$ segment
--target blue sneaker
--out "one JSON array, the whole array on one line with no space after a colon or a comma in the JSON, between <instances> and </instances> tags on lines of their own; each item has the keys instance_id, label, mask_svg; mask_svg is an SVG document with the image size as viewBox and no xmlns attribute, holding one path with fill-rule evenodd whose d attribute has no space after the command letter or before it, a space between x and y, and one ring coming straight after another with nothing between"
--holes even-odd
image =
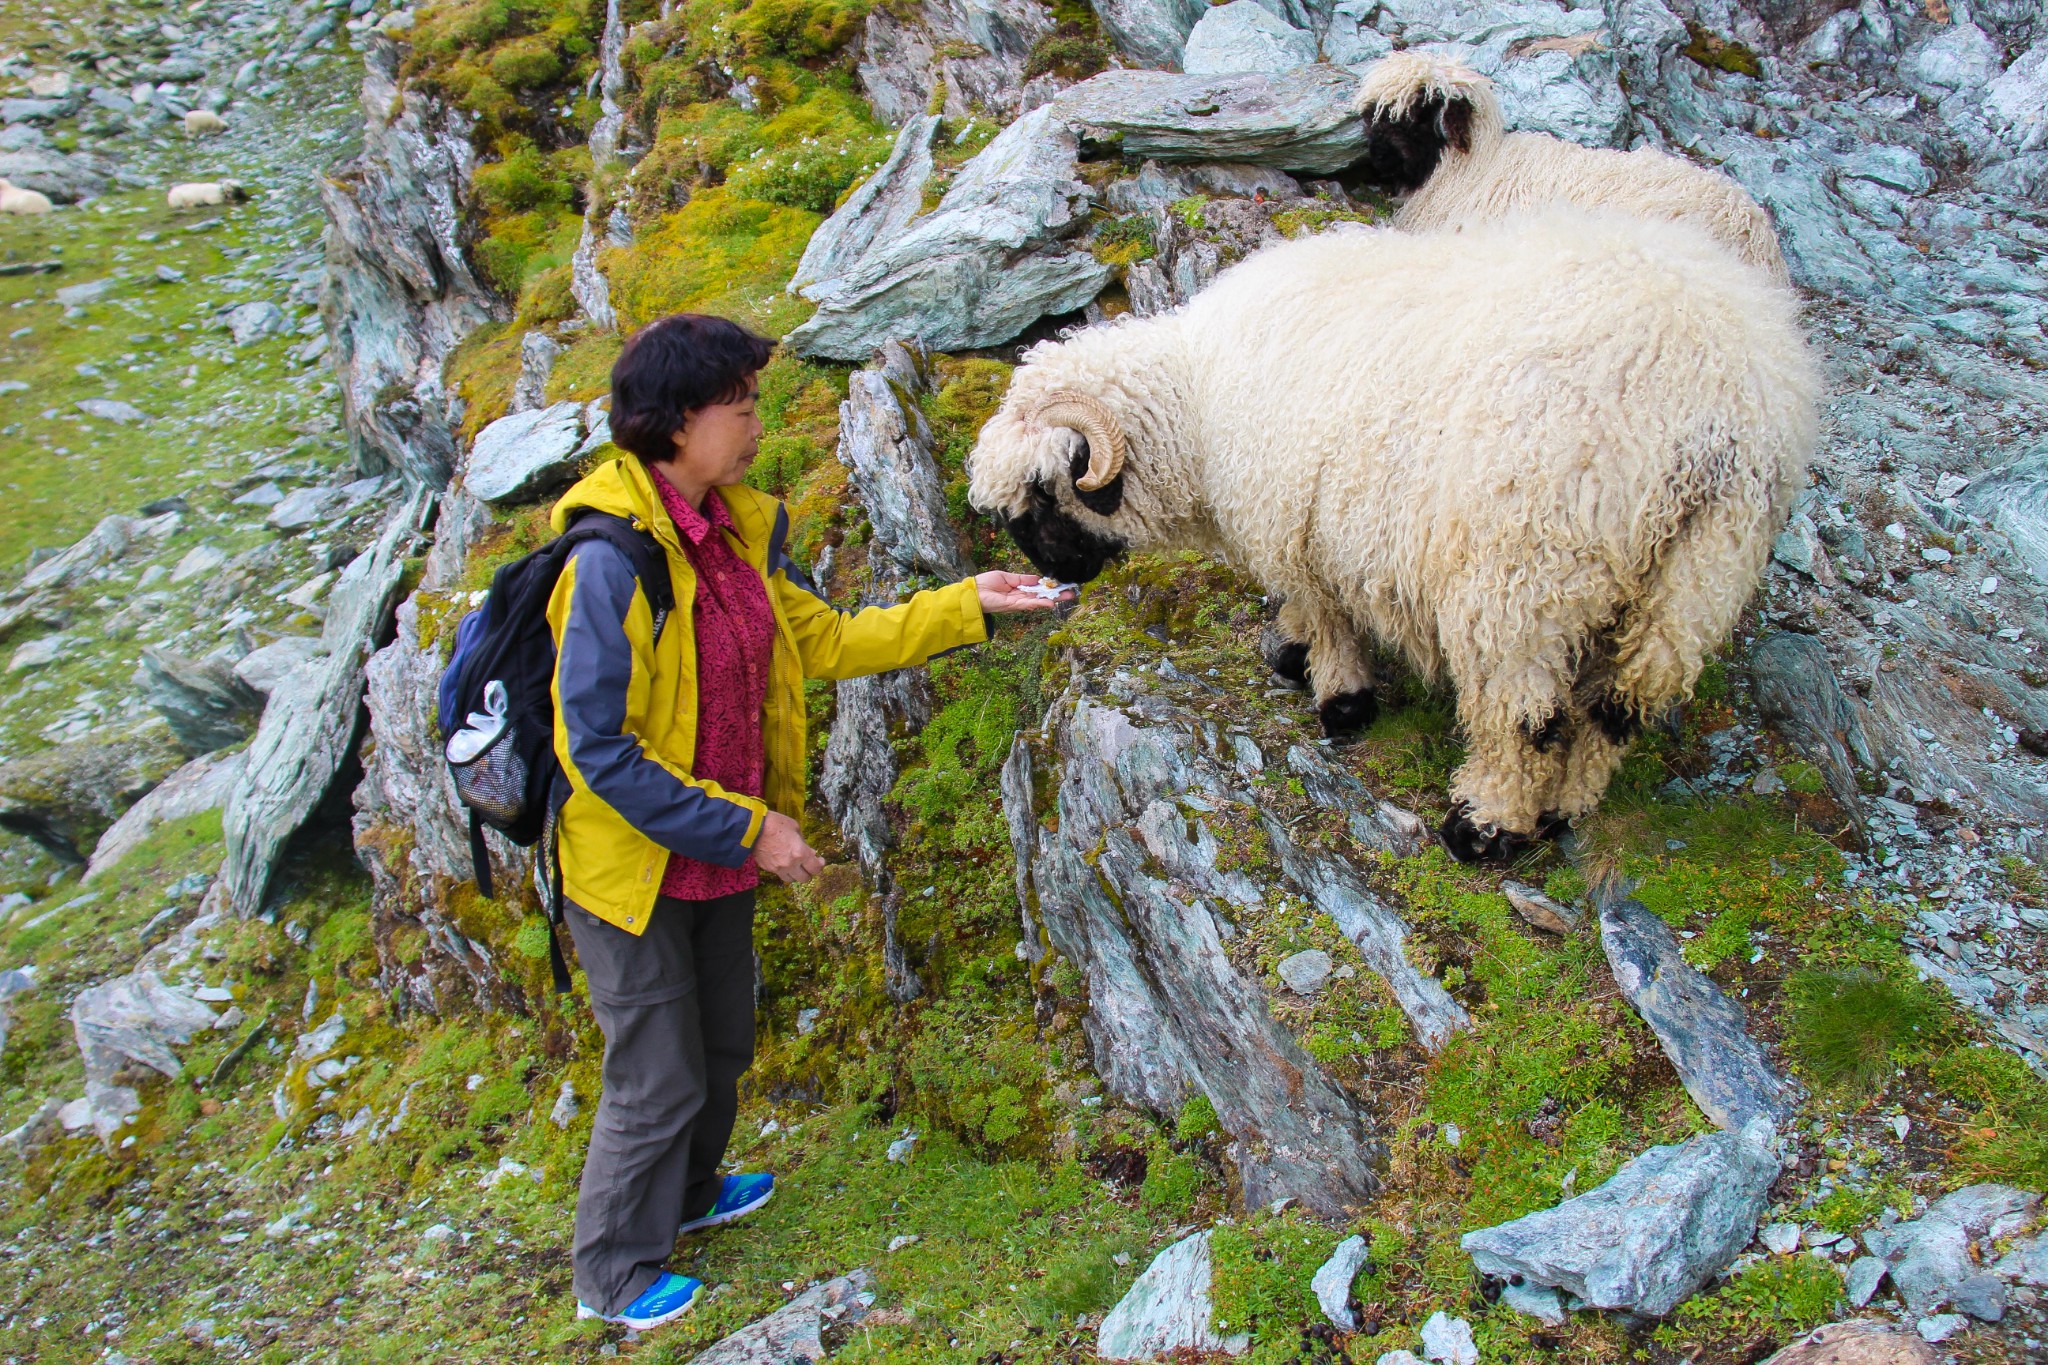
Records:
<instances>
[{"instance_id":1,"label":"blue sneaker","mask_svg":"<svg viewBox=\"0 0 2048 1365\"><path fill-rule=\"evenodd\" d=\"M690 1310L704 1287L698 1279L663 1271L652 1285L617 1314L608 1316L579 1301L577 1305L577 1319L595 1319L641 1331L672 1321Z\"/></svg>"},{"instance_id":2,"label":"blue sneaker","mask_svg":"<svg viewBox=\"0 0 2048 1365\"><path fill-rule=\"evenodd\" d=\"M767 1202L773 1193L774 1177L771 1173L725 1175L721 1194L710 1212L701 1217L686 1221L679 1226L679 1234L728 1223L755 1211Z\"/></svg>"}]
</instances>

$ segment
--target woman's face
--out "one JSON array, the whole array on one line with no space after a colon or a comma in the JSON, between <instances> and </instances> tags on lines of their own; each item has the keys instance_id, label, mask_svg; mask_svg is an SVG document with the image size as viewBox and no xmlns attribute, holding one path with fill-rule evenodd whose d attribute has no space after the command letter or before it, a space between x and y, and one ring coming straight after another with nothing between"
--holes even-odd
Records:
<instances>
[{"instance_id":1,"label":"woman's face","mask_svg":"<svg viewBox=\"0 0 2048 1365\"><path fill-rule=\"evenodd\" d=\"M712 405L690 412L682 429L673 434L675 471L686 482L710 488L736 485L742 482L756 456L763 427L756 413L758 379L750 375L745 393L732 402Z\"/></svg>"}]
</instances>

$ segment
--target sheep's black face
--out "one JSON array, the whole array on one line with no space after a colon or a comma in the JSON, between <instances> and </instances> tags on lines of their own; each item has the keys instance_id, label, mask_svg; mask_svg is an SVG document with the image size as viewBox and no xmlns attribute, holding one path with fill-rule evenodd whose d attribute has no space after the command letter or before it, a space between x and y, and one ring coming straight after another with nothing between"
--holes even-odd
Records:
<instances>
[{"instance_id":1,"label":"sheep's black face","mask_svg":"<svg viewBox=\"0 0 2048 1365\"><path fill-rule=\"evenodd\" d=\"M1463 100L1446 101L1440 97L1419 101L1403 118L1375 120L1368 132L1366 152L1353 170L1374 188L1390 194L1408 194L1420 188L1433 174L1446 146L1469 151L1472 107Z\"/></svg>"},{"instance_id":2,"label":"sheep's black face","mask_svg":"<svg viewBox=\"0 0 2048 1365\"><path fill-rule=\"evenodd\" d=\"M1083 525L1061 509L1042 483L1032 484L1026 509L1015 517L998 515L998 521L1040 573L1064 582L1085 583L1099 576L1107 565L1123 555L1129 547L1120 539L1103 535ZM1121 491L1121 477L1100 492L1097 497Z\"/></svg>"}]
</instances>

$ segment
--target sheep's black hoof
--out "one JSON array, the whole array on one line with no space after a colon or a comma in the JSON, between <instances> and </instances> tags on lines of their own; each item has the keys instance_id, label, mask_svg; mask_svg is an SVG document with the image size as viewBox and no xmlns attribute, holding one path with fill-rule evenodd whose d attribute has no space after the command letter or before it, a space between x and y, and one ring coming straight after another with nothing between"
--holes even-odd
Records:
<instances>
[{"instance_id":1,"label":"sheep's black hoof","mask_svg":"<svg viewBox=\"0 0 2048 1365\"><path fill-rule=\"evenodd\" d=\"M1457 860L1464 863L1508 863L1530 846L1530 836L1475 823L1471 817L1471 807L1460 801L1449 812L1439 830L1439 837L1445 848Z\"/></svg>"},{"instance_id":2,"label":"sheep's black hoof","mask_svg":"<svg viewBox=\"0 0 2048 1365\"><path fill-rule=\"evenodd\" d=\"M1290 640L1269 627L1261 633L1260 654L1274 674L1284 681L1298 687L1306 687L1308 683L1308 662L1309 650L1307 644Z\"/></svg>"},{"instance_id":3,"label":"sheep's black hoof","mask_svg":"<svg viewBox=\"0 0 2048 1365\"><path fill-rule=\"evenodd\" d=\"M1318 707L1318 714L1324 734L1331 737L1353 734L1369 726L1377 717L1378 705L1370 688L1336 695L1320 703Z\"/></svg>"}]
</instances>

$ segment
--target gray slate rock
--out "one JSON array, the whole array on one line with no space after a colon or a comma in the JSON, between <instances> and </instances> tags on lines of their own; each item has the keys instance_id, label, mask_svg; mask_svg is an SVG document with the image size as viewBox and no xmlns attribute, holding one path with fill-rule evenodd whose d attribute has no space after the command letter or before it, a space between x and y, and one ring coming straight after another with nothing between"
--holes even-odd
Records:
<instances>
[{"instance_id":1,"label":"gray slate rock","mask_svg":"<svg viewBox=\"0 0 2048 1365\"><path fill-rule=\"evenodd\" d=\"M1479 1354L1469 1323L1438 1310L1425 1323L1421 1333L1424 1357L1441 1365L1478 1365Z\"/></svg>"},{"instance_id":2,"label":"gray slate rock","mask_svg":"<svg viewBox=\"0 0 2048 1365\"><path fill-rule=\"evenodd\" d=\"M992 116L1001 124L1030 109L1031 84L1023 75L1034 45L1051 31L1054 22L1047 8L1035 0L918 0L914 3L872 8L866 20L858 67L859 79L880 119L897 128L936 111L953 120ZM942 108L932 110L932 97L942 89Z\"/></svg>"},{"instance_id":3,"label":"gray slate rock","mask_svg":"<svg viewBox=\"0 0 2048 1365\"><path fill-rule=\"evenodd\" d=\"M1777 1074L1746 1029L1742 1007L1684 960L1677 940L1665 923L1637 901L1611 894L1599 910L1602 944L1618 986L1655 1033L1695 1103L1720 1127L1734 1132L1758 1117L1776 1126L1795 1114L1804 1091L1797 1083Z\"/></svg>"},{"instance_id":4,"label":"gray slate rock","mask_svg":"<svg viewBox=\"0 0 2048 1365\"><path fill-rule=\"evenodd\" d=\"M133 405L121 400L96 398L79 401L76 405L79 410L90 416L121 425L131 425L146 420L145 414Z\"/></svg>"},{"instance_id":5,"label":"gray slate rock","mask_svg":"<svg viewBox=\"0 0 2048 1365\"><path fill-rule=\"evenodd\" d=\"M1246 1336L1219 1337L1212 1328L1210 1232L1206 1230L1180 1240L1160 1252L1122 1298L1103 1319L1097 1331L1097 1357L1109 1360L1150 1360L1184 1350L1241 1353L1248 1343Z\"/></svg>"},{"instance_id":6,"label":"gray slate rock","mask_svg":"<svg viewBox=\"0 0 2048 1365\"><path fill-rule=\"evenodd\" d=\"M875 249L899 236L921 211L923 189L932 172L931 144L942 119L935 115L916 115L901 127L888 159L813 233L786 289L817 302L831 293L834 283L843 280Z\"/></svg>"},{"instance_id":7,"label":"gray slate rock","mask_svg":"<svg viewBox=\"0 0 2048 1365\"><path fill-rule=\"evenodd\" d=\"M0 973L0 1052L4 1052L9 1025L7 1005L12 996L35 989L37 985L34 967L7 969Z\"/></svg>"},{"instance_id":8,"label":"gray slate rock","mask_svg":"<svg viewBox=\"0 0 2048 1365\"><path fill-rule=\"evenodd\" d=\"M1845 1276L1845 1293L1851 1305L1858 1308L1865 1306L1875 1295L1889 1268L1883 1260L1873 1255L1856 1258L1849 1266Z\"/></svg>"},{"instance_id":9,"label":"gray slate rock","mask_svg":"<svg viewBox=\"0 0 2048 1365\"><path fill-rule=\"evenodd\" d=\"M1098 0L1094 7L1100 25L1126 60L1145 67L1173 67L1182 61L1186 39L1208 8L1207 0Z\"/></svg>"},{"instance_id":10,"label":"gray slate rock","mask_svg":"<svg viewBox=\"0 0 2048 1365\"><path fill-rule=\"evenodd\" d=\"M78 103L76 99L42 99L30 97L0 98L0 123L45 123L68 117L76 111Z\"/></svg>"},{"instance_id":11,"label":"gray slate rock","mask_svg":"<svg viewBox=\"0 0 2048 1365\"><path fill-rule=\"evenodd\" d=\"M1365 151L1365 125L1351 106L1358 78L1338 67L1315 65L1275 74L1193 75L1157 71L1111 70L1064 90L1049 107L1063 120L1094 140L1115 142L1127 157L1154 157L1165 161L1244 162L1293 171L1330 173L1350 167Z\"/></svg>"},{"instance_id":12,"label":"gray slate rock","mask_svg":"<svg viewBox=\"0 0 2048 1365\"><path fill-rule=\"evenodd\" d=\"M1230 0L1226 4L1212 6L1195 25L1187 37L1181 67L1186 74L1199 75L1287 71L1315 63L1318 48L1313 34L1294 27L1253 0Z\"/></svg>"},{"instance_id":13,"label":"gray slate rock","mask_svg":"<svg viewBox=\"0 0 2048 1365\"><path fill-rule=\"evenodd\" d=\"M55 591L75 583L103 566L114 562L126 553L139 534L143 533L149 524L115 513L102 519L84 537L30 569L7 598L14 600L34 594Z\"/></svg>"},{"instance_id":14,"label":"gray slate rock","mask_svg":"<svg viewBox=\"0 0 2048 1365\"><path fill-rule=\"evenodd\" d=\"M110 294L118 285L119 281L110 277L63 287L55 292L57 302L67 308L78 308L96 302Z\"/></svg>"},{"instance_id":15,"label":"gray slate rock","mask_svg":"<svg viewBox=\"0 0 2048 1365\"><path fill-rule=\"evenodd\" d=\"M1512 1280L1502 1287L1500 1300L1517 1312L1534 1318L1548 1326L1559 1326L1566 1322L1569 1316L1560 1293L1556 1288Z\"/></svg>"},{"instance_id":16,"label":"gray slate rock","mask_svg":"<svg viewBox=\"0 0 2048 1365\"><path fill-rule=\"evenodd\" d=\"M70 1014L84 1066L91 1121L98 1136L105 1142L141 1105L135 1089L114 1083L115 1073L133 1060L175 1080L183 1071L173 1046L188 1043L197 1032L213 1027L217 1018L211 1008L180 989L164 982L155 970L144 968L85 989L73 998Z\"/></svg>"},{"instance_id":17,"label":"gray slate rock","mask_svg":"<svg viewBox=\"0 0 2048 1365\"><path fill-rule=\"evenodd\" d=\"M1464 1235L1460 1242L1483 1275L1561 1289L1594 1307L1662 1318L1729 1264L1749 1241L1780 1169L1769 1120L1759 1118L1741 1131L1702 1135L1681 1144L1653 1147L1624 1166L1607 1183L1552 1208Z\"/></svg>"},{"instance_id":18,"label":"gray slate rock","mask_svg":"<svg viewBox=\"0 0 2048 1365\"><path fill-rule=\"evenodd\" d=\"M1994 1275L1981 1273L1967 1278L1950 1290L1949 1301L1956 1310L1981 1321L1998 1322L2004 1317L2006 1309L2006 1293L2004 1283Z\"/></svg>"},{"instance_id":19,"label":"gray slate rock","mask_svg":"<svg viewBox=\"0 0 2048 1365\"><path fill-rule=\"evenodd\" d=\"M1063 242L1082 227L1093 193L1077 176L1077 140L1048 107L1029 113L1005 129L964 168L937 207L899 235L868 250L848 275L816 286L820 310L784 340L802 355L862 363L887 340L912 337L931 349L948 351L994 345L1010 340L1042 316L1074 311L1092 299L1114 274L1111 268Z\"/></svg>"},{"instance_id":20,"label":"gray slate rock","mask_svg":"<svg viewBox=\"0 0 2048 1365\"><path fill-rule=\"evenodd\" d=\"M1987 1182L1959 1189L1934 1202L1921 1217L1887 1229L1874 1229L1864 1237L1870 1251L1890 1261L1892 1282L1910 1311L1924 1315L1951 1301L1957 1289L1979 1272L1970 1247L2026 1230L2042 1200L2039 1194Z\"/></svg>"},{"instance_id":21,"label":"gray slate rock","mask_svg":"<svg viewBox=\"0 0 2048 1365\"><path fill-rule=\"evenodd\" d=\"M861 1322L874 1298L868 1290L872 1280L866 1269L858 1269L801 1292L786 1305L712 1344L691 1358L691 1365L787 1365L794 1361L819 1361L829 1354L821 1336L826 1326L851 1327Z\"/></svg>"},{"instance_id":22,"label":"gray slate rock","mask_svg":"<svg viewBox=\"0 0 2048 1365\"><path fill-rule=\"evenodd\" d=\"M161 648L145 647L141 659L144 699L164 717L187 755L195 756L240 743L252 733L263 708L263 697L234 673L236 660L217 653L197 660Z\"/></svg>"},{"instance_id":23,"label":"gray slate rock","mask_svg":"<svg viewBox=\"0 0 2048 1365\"><path fill-rule=\"evenodd\" d=\"M0 177L20 188L41 192L56 203L65 204L106 193L111 177L97 162L85 156L68 154L51 147L30 144L26 138L16 138L23 146L0 152Z\"/></svg>"},{"instance_id":24,"label":"gray slate rock","mask_svg":"<svg viewBox=\"0 0 2048 1365\"><path fill-rule=\"evenodd\" d=\"M1261 192L1268 198L1285 199L1302 196L1302 185L1292 177L1273 168L1239 163L1164 164L1152 159L1144 163L1136 176L1114 182L1105 190L1105 201L1111 210L1125 214L1163 208L1198 193L1214 196L1250 197Z\"/></svg>"},{"instance_id":25,"label":"gray slate rock","mask_svg":"<svg viewBox=\"0 0 2048 1365\"><path fill-rule=\"evenodd\" d=\"M1321 950L1313 949L1291 955L1278 963L1276 970L1288 989L1299 995L1311 996L1317 993L1327 981L1333 969L1333 963L1329 954Z\"/></svg>"},{"instance_id":26,"label":"gray slate rock","mask_svg":"<svg viewBox=\"0 0 2048 1365\"><path fill-rule=\"evenodd\" d=\"M185 763L127 809L97 840L81 882L87 885L119 865L120 861L148 838L157 826L223 807L244 762L242 753L202 755Z\"/></svg>"},{"instance_id":27,"label":"gray slate rock","mask_svg":"<svg viewBox=\"0 0 2048 1365\"><path fill-rule=\"evenodd\" d=\"M1552 934L1565 935L1575 931L1579 918L1577 911L1553 899L1536 888L1511 880L1504 880L1501 885L1502 892L1518 915L1531 926Z\"/></svg>"},{"instance_id":28,"label":"gray slate rock","mask_svg":"<svg viewBox=\"0 0 2048 1365\"><path fill-rule=\"evenodd\" d=\"M164 726L153 724L126 735L79 739L0 764L0 826L26 836L65 863L76 864L115 820L181 764L182 759Z\"/></svg>"},{"instance_id":29,"label":"gray slate rock","mask_svg":"<svg viewBox=\"0 0 2048 1365\"><path fill-rule=\"evenodd\" d=\"M226 314L226 324L236 347L247 346L266 337L283 333L290 327L289 318L279 306L268 301L259 300L238 305Z\"/></svg>"},{"instance_id":30,"label":"gray slate rock","mask_svg":"<svg viewBox=\"0 0 2048 1365\"><path fill-rule=\"evenodd\" d=\"M1190 1093L1206 1094L1230 1136L1247 1207L1291 1196L1327 1216L1357 1206L1377 1188L1381 1147L1366 1116L1270 1016L1261 985L1232 962L1223 940L1236 932L1228 917L1260 907L1265 891L1246 875L1217 868L1221 847L1201 813L1222 801L1249 800L1233 746L1157 694L1140 692L1124 705L1072 694L1052 709L1050 749L1057 759L1058 831L1037 833L1030 882L1048 939L1083 974L1089 1011L1085 1025L1097 1071L1113 1095L1161 1114L1176 1113Z\"/></svg>"},{"instance_id":31,"label":"gray slate rock","mask_svg":"<svg viewBox=\"0 0 2048 1365\"><path fill-rule=\"evenodd\" d=\"M300 636L286 636L250 652L234 665L235 676L265 698L288 676L309 662L320 653L320 641L314 637Z\"/></svg>"},{"instance_id":32,"label":"gray slate rock","mask_svg":"<svg viewBox=\"0 0 2048 1365\"><path fill-rule=\"evenodd\" d=\"M1341 1331L1356 1331L1358 1326L1357 1315L1350 1307L1351 1285L1369 1260L1369 1245L1363 1236L1353 1235L1340 1242L1312 1277L1311 1288L1326 1318Z\"/></svg>"},{"instance_id":33,"label":"gray slate rock","mask_svg":"<svg viewBox=\"0 0 2048 1365\"><path fill-rule=\"evenodd\" d=\"M414 552L429 496L420 490L392 510L376 543L343 569L329 595L321 639L322 653L282 681L270 696L223 819L225 857L209 901L246 919L260 912L273 869L286 843L319 803L349 752L364 694L364 667L376 638L387 628L408 555Z\"/></svg>"},{"instance_id":34,"label":"gray slate rock","mask_svg":"<svg viewBox=\"0 0 2048 1365\"><path fill-rule=\"evenodd\" d=\"M469 454L463 483L474 496L493 505L530 501L572 482L578 465L577 452L584 435L582 405L572 400L503 417L480 430Z\"/></svg>"},{"instance_id":35,"label":"gray slate rock","mask_svg":"<svg viewBox=\"0 0 2048 1365\"><path fill-rule=\"evenodd\" d=\"M521 370L508 407L510 413L521 413L545 407L545 389L554 365L563 347L545 332L534 330L523 334L521 345Z\"/></svg>"},{"instance_id":36,"label":"gray slate rock","mask_svg":"<svg viewBox=\"0 0 2048 1365\"><path fill-rule=\"evenodd\" d=\"M917 405L899 400L899 393L914 394L922 385L916 356L894 340L884 343L882 362L850 375L848 397L840 406L840 436L836 453L868 515L876 543L905 570L957 580L974 572L948 519L943 478L932 453L930 429Z\"/></svg>"}]
</instances>

